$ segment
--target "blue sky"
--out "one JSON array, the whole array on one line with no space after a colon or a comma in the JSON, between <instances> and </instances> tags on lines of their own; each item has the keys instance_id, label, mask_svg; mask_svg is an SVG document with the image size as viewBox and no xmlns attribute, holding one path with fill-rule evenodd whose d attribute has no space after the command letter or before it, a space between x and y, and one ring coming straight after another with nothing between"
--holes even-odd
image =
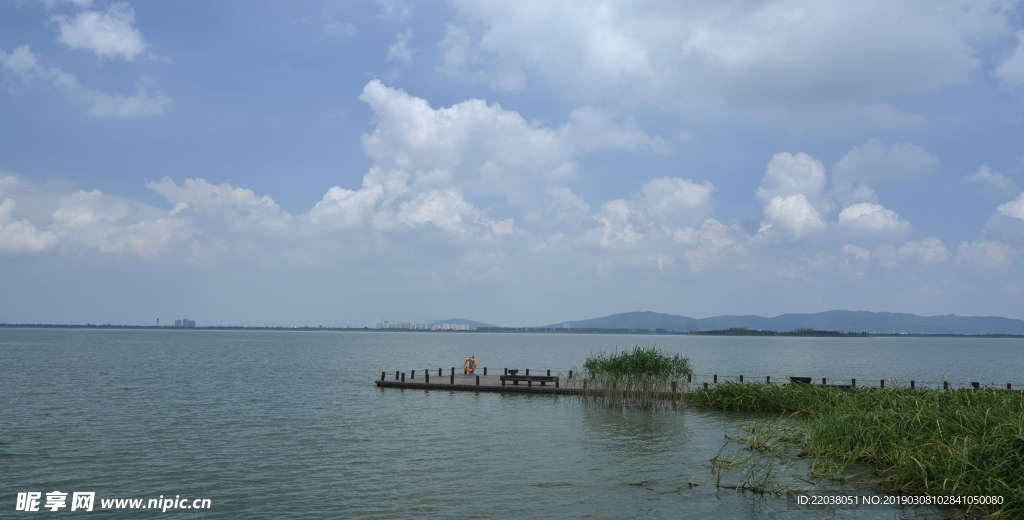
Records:
<instances>
[{"instance_id":1,"label":"blue sky","mask_svg":"<svg viewBox=\"0 0 1024 520\"><path fill-rule=\"evenodd\" d=\"M856 310L1024 317L1024 131L1024 25L1019 2L485 2L131 2L20 0L0 4L0 310L9 322L156 323L189 316L200 324L371 325L379 319L414 320L460 317L504 325L534 325L641 309L693 316Z\"/></svg>"}]
</instances>

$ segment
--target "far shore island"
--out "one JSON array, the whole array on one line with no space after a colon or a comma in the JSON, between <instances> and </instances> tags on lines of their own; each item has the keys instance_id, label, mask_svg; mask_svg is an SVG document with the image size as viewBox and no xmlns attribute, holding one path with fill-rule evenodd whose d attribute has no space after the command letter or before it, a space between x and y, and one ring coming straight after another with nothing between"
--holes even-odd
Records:
<instances>
[{"instance_id":1,"label":"far shore island","mask_svg":"<svg viewBox=\"0 0 1024 520\"><path fill-rule=\"evenodd\" d=\"M853 338L888 337L969 338L1024 338L1022 334L949 334L865 332L800 329L789 331L777 331L736 328L702 331L678 331L659 329L642 329L620 328L609 329L597 328L499 327L480 327L472 330L382 329L366 327L282 326L205 326L181 327L161 325L81 324L45 324L31 323L11 324L0 324L0 329L74 329L107 330L213 331L347 332L400 333L423 333L486 334L490 333L571 334L642 335L663 336L740 336L767 337L820 337Z\"/></svg>"}]
</instances>

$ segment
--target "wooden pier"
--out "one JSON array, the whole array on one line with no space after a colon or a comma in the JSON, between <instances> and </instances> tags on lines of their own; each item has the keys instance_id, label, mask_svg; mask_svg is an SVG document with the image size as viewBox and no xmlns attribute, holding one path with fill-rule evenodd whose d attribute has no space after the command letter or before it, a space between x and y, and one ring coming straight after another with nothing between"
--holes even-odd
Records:
<instances>
[{"instance_id":1,"label":"wooden pier","mask_svg":"<svg viewBox=\"0 0 1024 520\"><path fill-rule=\"evenodd\" d=\"M503 386L499 375L455 374L457 375L431 376L428 383L426 378L422 376L415 378L383 380L374 381L378 387L401 388L432 390L449 390L524 393L570 394L575 387L576 381L560 379L558 387L551 383L546 383L542 385L538 382L529 384L525 381L517 385L508 382Z\"/></svg>"},{"instance_id":2,"label":"wooden pier","mask_svg":"<svg viewBox=\"0 0 1024 520\"><path fill-rule=\"evenodd\" d=\"M552 377L550 371L535 371L532 377L526 374L519 374L514 370L498 375L455 373L455 370L443 370L439 369L429 376L426 371L382 373L380 379L375 381L376 386L383 388L400 388L430 390L449 390L487 392L546 394L565 395L577 393L583 388L583 380L556 376ZM682 382L677 385L675 394L687 392L699 388L707 388L707 383L690 383ZM670 397L673 392L665 392L665 397ZM533 381L525 379L534 377L538 379Z\"/></svg>"}]
</instances>

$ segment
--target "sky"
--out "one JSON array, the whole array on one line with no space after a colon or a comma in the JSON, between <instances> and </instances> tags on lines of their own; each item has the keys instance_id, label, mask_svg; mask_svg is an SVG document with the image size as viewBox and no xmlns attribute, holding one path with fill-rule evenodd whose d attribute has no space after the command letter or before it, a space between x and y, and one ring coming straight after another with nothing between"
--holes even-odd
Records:
<instances>
[{"instance_id":1,"label":"sky","mask_svg":"<svg viewBox=\"0 0 1024 520\"><path fill-rule=\"evenodd\" d=\"M372 326L379 320L425 321L458 317L504 326L533 326L632 311L655 311L699 318L725 314L779 315L844 310L1024 317L1024 7L1017 1L575 1L196 1L8 0L0 3L0 312L7 323L106 323L151 325L188 317L203 325Z\"/></svg>"}]
</instances>

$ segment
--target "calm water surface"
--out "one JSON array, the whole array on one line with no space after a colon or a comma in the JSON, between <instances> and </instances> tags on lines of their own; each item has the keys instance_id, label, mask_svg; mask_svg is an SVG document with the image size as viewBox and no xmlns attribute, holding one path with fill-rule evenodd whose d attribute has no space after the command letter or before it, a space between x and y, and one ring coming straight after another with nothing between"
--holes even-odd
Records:
<instances>
[{"instance_id":1,"label":"calm water surface","mask_svg":"<svg viewBox=\"0 0 1024 520\"><path fill-rule=\"evenodd\" d=\"M461 392L378 389L371 382L380 372L457 366L470 354L492 370L507 367L568 372L593 352L646 343L689 356L697 373L752 377L799 375L865 382L879 379L1024 384L1024 341L1018 339L824 338L739 338L667 336L393 333L43 330L0 329L0 518L28 516L14 510L15 494L26 491L94 491L99 498L156 498L162 495L212 499L212 510L161 512L170 518L216 517L313 518L489 518L512 515L524 518L820 518L823 512L789 511L785 500L687 484L702 481L702 466L723 446L724 436L753 419L750 414L686 409L673 412L625 413L582 406L570 398ZM913 518L909 511L835 511L832 518ZM148 517L155 511L65 512L43 516Z\"/></svg>"}]
</instances>

